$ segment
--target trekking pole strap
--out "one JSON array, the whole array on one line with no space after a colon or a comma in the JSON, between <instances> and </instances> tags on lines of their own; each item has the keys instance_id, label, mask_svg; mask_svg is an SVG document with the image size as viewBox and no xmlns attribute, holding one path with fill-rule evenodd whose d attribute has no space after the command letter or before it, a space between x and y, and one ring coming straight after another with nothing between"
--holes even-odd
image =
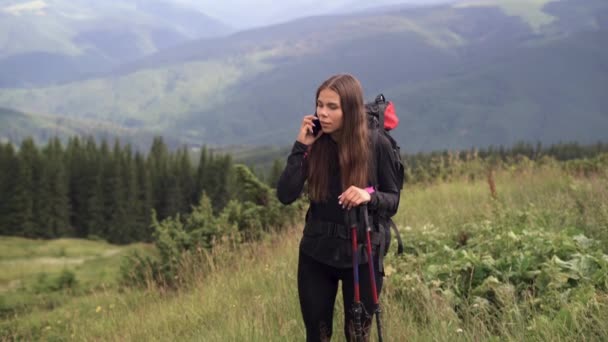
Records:
<instances>
[{"instance_id":1,"label":"trekking pole strap","mask_svg":"<svg viewBox=\"0 0 608 342\"><path fill-rule=\"evenodd\" d=\"M402 239L400 234L397 228L395 223L391 220L390 221L390 226L393 230L397 239L398 244L398 248L397 253L398 255L403 253L404 252L404 248Z\"/></svg>"}]
</instances>

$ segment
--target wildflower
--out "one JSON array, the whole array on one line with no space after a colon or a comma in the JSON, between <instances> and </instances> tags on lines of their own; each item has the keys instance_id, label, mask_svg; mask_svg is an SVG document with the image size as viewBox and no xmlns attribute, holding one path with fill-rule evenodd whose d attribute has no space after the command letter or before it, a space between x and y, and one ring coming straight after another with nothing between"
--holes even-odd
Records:
<instances>
[{"instance_id":1,"label":"wildflower","mask_svg":"<svg viewBox=\"0 0 608 342\"><path fill-rule=\"evenodd\" d=\"M96 311L95 309L96 313L98 313L102 311L102 307L101 306L97 306Z\"/></svg>"},{"instance_id":2,"label":"wildflower","mask_svg":"<svg viewBox=\"0 0 608 342\"><path fill-rule=\"evenodd\" d=\"M391 265L387 265L385 268L385 275L388 277L395 272L395 270Z\"/></svg>"}]
</instances>

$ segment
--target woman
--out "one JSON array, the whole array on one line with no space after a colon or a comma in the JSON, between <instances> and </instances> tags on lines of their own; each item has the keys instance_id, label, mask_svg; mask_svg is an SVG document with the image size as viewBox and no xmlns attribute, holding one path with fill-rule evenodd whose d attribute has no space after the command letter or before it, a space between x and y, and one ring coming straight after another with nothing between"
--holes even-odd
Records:
<instances>
[{"instance_id":1,"label":"woman","mask_svg":"<svg viewBox=\"0 0 608 342\"><path fill-rule=\"evenodd\" d=\"M388 217L395 215L399 202L397 176L391 167L384 167L378 163L377 168L372 168L371 162L384 163L392 155L390 142L379 133L377 142L372 144L364 104L362 88L358 80L347 74L339 74L331 77L320 85L316 94L316 115L304 116L298 135L277 186L277 196L284 205L294 202L301 194L307 180L307 193L310 203L300 247L298 267L298 288L301 309L307 333L307 341L327 341L332 336L333 310L339 282L341 280L345 315L344 332L348 341L352 340L353 326L351 308L354 296L351 241L349 229L345 224L345 212L365 204L373 214L369 217L378 217L378 213ZM361 247L359 253L361 262L359 267L361 300L367 313L373 313L374 306L366 257ZM374 275L378 293L382 287L382 271L376 266ZM371 324L371 315L364 318L364 330L368 331ZM321 129L317 135L312 135L316 117ZM374 262L378 262L378 238L374 244ZM376 182L371 181L373 169L378 169ZM376 189L370 184L378 184Z\"/></svg>"}]
</instances>

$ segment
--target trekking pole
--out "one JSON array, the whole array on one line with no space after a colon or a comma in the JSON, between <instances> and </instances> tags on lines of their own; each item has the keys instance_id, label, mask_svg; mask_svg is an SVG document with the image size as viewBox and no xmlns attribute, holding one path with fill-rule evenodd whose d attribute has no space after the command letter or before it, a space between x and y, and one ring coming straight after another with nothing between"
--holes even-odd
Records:
<instances>
[{"instance_id":1,"label":"trekking pole","mask_svg":"<svg viewBox=\"0 0 608 342\"><path fill-rule=\"evenodd\" d=\"M378 334L378 341L381 342L383 341L382 334L381 317L381 311L378 298L375 275L371 244L371 240L370 236L371 232L371 228L369 222L367 207L366 205L361 207L363 217L363 221L365 225L366 233L366 249L368 260L369 269L370 281L374 304L375 308L374 313L376 317L376 321Z\"/></svg>"},{"instance_id":2,"label":"trekking pole","mask_svg":"<svg viewBox=\"0 0 608 342\"><path fill-rule=\"evenodd\" d=\"M363 330L361 318L364 309L360 299L359 275L358 270L359 262L358 257L357 228L357 219L354 210L348 210L346 214L346 222L351 228L352 252L353 273L354 281L354 301L351 310L353 317L353 325L355 342L363 342Z\"/></svg>"}]
</instances>

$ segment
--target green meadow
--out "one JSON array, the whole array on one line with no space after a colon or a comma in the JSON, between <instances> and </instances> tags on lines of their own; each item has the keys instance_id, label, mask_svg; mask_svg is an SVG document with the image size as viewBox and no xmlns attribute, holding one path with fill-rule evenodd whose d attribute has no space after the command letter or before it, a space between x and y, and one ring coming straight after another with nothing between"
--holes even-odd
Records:
<instances>
[{"instance_id":1,"label":"green meadow","mask_svg":"<svg viewBox=\"0 0 608 342\"><path fill-rule=\"evenodd\" d=\"M608 255L608 178L605 172L586 177L574 176L558 167L538 165L501 170L482 178L409 185L403 190L399 213L395 218L405 244L405 253L396 256L395 239L385 260L386 276L382 296L384 335L386 341L597 341L608 340ZM228 242L217 245L212 251L200 250L181 261L180 286L175 290L152 285L134 288L120 285L120 269L124 256L135 250L154 256L153 246L141 244L118 247L96 241L62 239L49 241L2 238L0 244L0 340L106 340L163 341L170 340L219 341L304 341L304 329L299 311L296 282L297 249L302 227L297 225L284 232L267 236L260 241L236 246ZM336 300L333 341L343 341L341 302Z\"/></svg>"}]
</instances>

